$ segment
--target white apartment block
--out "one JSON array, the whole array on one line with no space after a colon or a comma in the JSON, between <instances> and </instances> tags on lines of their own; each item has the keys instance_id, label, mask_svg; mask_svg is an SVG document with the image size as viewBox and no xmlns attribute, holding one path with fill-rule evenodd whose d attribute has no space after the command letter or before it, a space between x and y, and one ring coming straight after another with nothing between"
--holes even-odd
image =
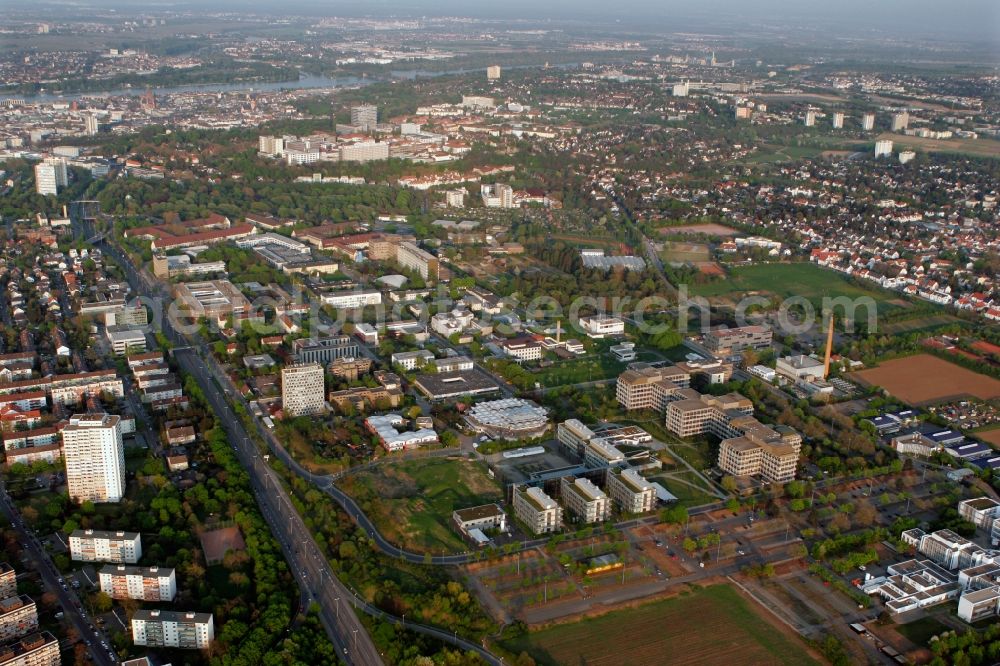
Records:
<instances>
[{"instance_id":1,"label":"white apartment block","mask_svg":"<svg viewBox=\"0 0 1000 666\"><path fill-rule=\"evenodd\" d=\"M35 602L28 595L19 595L0 600L0 641L7 641L25 635L38 629L38 615Z\"/></svg>"},{"instance_id":2,"label":"white apartment block","mask_svg":"<svg viewBox=\"0 0 1000 666\"><path fill-rule=\"evenodd\" d=\"M391 354L391 364L399 366L407 371L411 371L419 367L422 367L434 360L434 355L430 351L424 350L415 350L417 351L399 352Z\"/></svg>"},{"instance_id":3,"label":"white apartment block","mask_svg":"<svg viewBox=\"0 0 1000 666\"><path fill-rule=\"evenodd\" d=\"M893 149L893 142L890 140L878 140L875 144L875 149L874 156L877 158L891 156Z\"/></svg>"},{"instance_id":4,"label":"white apartment block","mask_svg":"<svg viewBox=\"0 0 1000 666\"><path fill-rule=\"evenodd\" d=\"M633 469L620 468L609 470L606 486L607 491L622 513L643 513L653 510L656 505L656 492L654 487Z\"/></svg>"},{"instance_id":5,"label":"white apartment block","mask_svg":"<svg viewBox=\"0 0 1000 666\"><path fill-rule=\"evenodd\" d=\"M1000 518L1000 503L986 496L977 498L963 500L958 503L958 512L960 517L974 524L977 528L989 530L995 519Z\"/></svg>"},{"instance_id":6,"label":"white apartment block","mask_svg":"<svg viewBox=\"0 0 1000 666\"><path fill-rule=\"evenodd\" d=\"M363 104L351 107L350 113L351 117L351 125L360 127L366 131L373 128L378 123L378 108L374 105Z\"/></svg>"},{"instance_id":7,"label":"white apartment block","mask_svg":"<svg viewBox=\"0 0 1000 666\"><path fill-rule=\"evenodd\" d=\"M532 487L516 487L513 492L513 503L515 516L525 524L533 534L543 534L559 531L562 526L562 508L540 488Z\"/></svg>"},{"instance_id":8,"label":"white apartment block","mask_svg":"<svg viewBox=\"0 0 1000 666\"><path fill-rule=\"evenodd\" d=\"M624 454L612 444L604 439L597 437L587 442L584 451L584 464L588 467L596 469L606 467L612 467L624 465L626 461Z\"/></svg>"},{"instance_id":9,"label":"white apartment block","mask_svg":"<svg viewBox=\"0 0 1000 666\"><path fill-rule=\"evenodd\" d=\"M295 417L306 415L317 415L325 412L325 394L324 371L322 365L316 363L290 366L282 369L282 409L286 416Z\"/></svg>"},{"instance_id":10,"label":"white apartment block","mask_svg":"<svg viewBox=\"0 0 1000 666\"><path fill-rule=\"evenodd\" d=\"M589 338L595 339L599 339L612 336L624 335L625 329L625 324L623 320L617 317L602 314L588 317L580 317L579 322L580 326Z\"/></svg>"},{"instance_id":11,"label":"white apartment block","mask_svg":"<svg viewBox=\"0 0 1000 666\"><path fill-rule=\"evenodd\" d=\"M56 195L59 188L68 186L68 176L66 162L63 158L52 157L45 159L34 167L36 192L45 195Z\"/></svg>"},{"instance_id":12,"label":"white apartment block","mask_svg":"<svg viewBox=\"0 0 1000 666\"><path fill-rule=\"evenodd\" d=\"M352 291L328 293L320 296L323 303L337 309L354 309L372 305L377 305L382 302L381 291L369 290L367 291Z\"/></svg>"},{"instance_id":13,"label":"white apartment block","mask_svg":"<svg viewBox=\"0 0 1000 666\"><path fill-rule=\"evenodd\" d=\"M142 556L141 537L139 533L119 531L117 532L87 529L89 530L74 530L69 537L69 546L72 561L95 562L105 562L119 564L136 564Z\"/></svg>"},{"instance_id":14,"label":"white apartment block","mask_svg":"<svg viewBox=\"0 0 1000 666\"><path fill-rule=\"evenodd\" d=\"M439 261L437 257L418 247L413 242L403 241L397 247L396 261L404 268L419 273L423 279L437 280L439 276Z\"/></svg>"},{"instance_id":15,"label":"white apartment block","mask_svg":"<svg viewBox=\"0 0 1000 666\"><path fill-rule=\"evenodd\" d=\"M59 642L49 632L45 631L27 636L15 642L0 646L0 666L60 666L61 660Z\"/></svg>"},{"instance_id":16,"label":"white apartment block","mask_svg":"<svg viewBox=\"0 0 1000 666\"><path fill-rule=\"evenodd\" d=\"M207 649L214 639L214 622L212 613L188 612L178 612L163 610L147 610L143 609L136 612L133 616L131 624L134 644L138 646L159 647L172 647L182 649Z\"/></svg>"},{"instance_id":17,"label":"white apartment block","mask_svg":"<svg viewBox=\"0 0 1000 666\"><path fill-rule=\"evenodd\" d=\"M132 599L151 601L173 601L177 591L175 572L173 568L161 567L144 567L120 565L107 565L100 570L99 575L100 590L112 598L117 600Z\"/></svg>"},{"instance_id":18,"label":"white apartment block","mask_svg":"<svg viewBox=\"0 0 1000 666\"><path fill-rule=\"evenodd\" d=\"M514 207L513 194L513 190L511 186L501 183L493 184L481 184L481 196L484 206L488 208L503 208L508 209Z\"/></svg>"},{"instance_id":19,"label":"white apartment block","mask_svg":"<svg viewBox=\"0 0 1000 666\"><path fill-rule=\"evenodd\" d=\"M560 479L560 491L563 502L566 507L580 522L587 523L601 522L611 517L611 503L607 495L588 479L568 476Z\"/></svg>"},{"instance_id":20,"label":"white apartment block","mask_svg":"<svg viewBox=\"0 0 1000 666\"><path fill-rule=\"evenodd\" d=\"M341 146L339 152L340 161L345 162L364 162L380 160L384 160L389 158L389 142L364 141L360 142Z\"/></svg>"},{"instance_id":21,"label":"white apartment block","mask_svg":"<svg viewBox=\"0 0 1000 666\"><path fill-rule=\"evenodd\" d=\"M62 431L63 451L69 497L74 501L117 502L121 500L125 491L125 469L121 419L118 415L100 414L74 414Z\"/></svg>"},{"instance_id":22,"label":"white apartment block","mask_svg":"<svg viewBox=\"0 0 1000 666\"><path fill-rule=\"evenodd\" d=\"M569 419L558 424L556 431L557 440L572 454L579 457L583 457L587 444L596 436L594 432L577 419Z\"/></svg>"},{"instance_id":23,"label":"white apartment block","mask_svg":"<svg viewBox=\"0 0 1000 666\"><path fill-rule=\"evenodd\" d=\"M16 572L12 566L3 561L0 565L0 599L16 596L17 590Z\"/></svg>"},{"instance_id":24,"label":"white apartment block","mask_svg":"<svg viewBox=\"0 0 1000 666\"><path fill-rule=\"evenodd\" d=\"M527 338L502 340L497 346L508 356L520 362L523 361L540 360L542 357L543 346L539 343Z\"/></svg>"},{"instance_id":25,"label":"white apartment block","mask_svg":"<svg viewBox=\"0 0 1000 666\"><path fill-rule=\"evenodd\" d=\"M463 332L466 328L470 327L475 319L475 315L470 311L455 308L450 312L443 312L435 314L431 318L431 327L433 331L446 338L450 337L453 334Z\"/></svg>"}]
</instances>

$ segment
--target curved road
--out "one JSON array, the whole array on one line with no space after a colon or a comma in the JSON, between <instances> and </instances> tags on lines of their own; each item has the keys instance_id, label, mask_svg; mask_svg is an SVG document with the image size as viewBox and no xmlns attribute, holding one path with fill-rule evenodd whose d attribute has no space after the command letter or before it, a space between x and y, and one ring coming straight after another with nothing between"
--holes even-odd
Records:
<instances>
[{"instance_id":1,"label":"curved road","mask_svg":"<svg viewBox=\"0 0 1000 666\"><path fill-rule=\"evenodd\" d=\"M478 655L490 665L501 666L503 661L478 644L442 629L416 623L408 623L368 603L359 597L336 577L288 497L275 472L262 461L239 419L215 386L226 387L226 393L247 408L245 400L232 387L212 358L207 365L193 350L165 316L162 322L162 332L175 346L174 355L182 369L193 375L222 423L239 458L249 473L252 485L263 515L281 544L286 557L306 594L320 604L320 617L337 649L348 664L379 665L383 662L368 633L354 612L340 612L340 601L370 616L402 625L408 630L432 637ZM401 555L406 551L394 547L377 532L371 522L352 500L333 487L332 480L326 478L324 486L335 492L330 493L386 553ZM151 297L162 295L162 285L150 282L117 247L101 239L98 243L122 266L136 291ZM320 478L299 467L259 421L254 419L255 426L275 453L312 482ZM466 556L448 557L441 564L456 564L467 560ZM409 561L423 563L424 556L407 552ZM353 511L343 504L339 498L349 500ZM223 375L221 381L212 375Z\"/></svg>"}]
</instances>

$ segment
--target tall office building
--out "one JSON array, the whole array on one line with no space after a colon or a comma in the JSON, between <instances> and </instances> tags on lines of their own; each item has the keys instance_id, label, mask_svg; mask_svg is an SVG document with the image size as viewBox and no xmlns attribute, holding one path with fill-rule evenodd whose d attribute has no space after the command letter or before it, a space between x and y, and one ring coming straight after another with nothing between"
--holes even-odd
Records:
<instances>
[{"instance_id":1,"label":"tall office building","mask_svg":"<svg viewBox=\"0 0 1000 666\"><path fill-rule=\"evenodd\" d=\"M844 125L844 121L845 115L841 112L834 112L832 116L832 127L835 129L842 129Z\"/></svg>"},{"instance_id":2,"label":"tall office building","mask_svg":"<svg viewBox=\"0 0 1000 666\"><path fill-rule=\"evenodd\" d=\"M378 113L377 106L373 105L360 105L351 107L351 124L360 127L366 131L373 129L377 123L377 119Z\"/></svg>"},{"instance_id":3,"label":"tall office building","mask_svg":"<svg viewBox=\"0 0 1000 666\"><path fill-rule=\"evenodd\" d=\"M74 414L62 432L68 491L72 501L117 502L122 499L125 489L125 470L121 424L119 415L99 414Z\"/></svg>"},{"instance_id":4,"label":"tall office building","mask_svg":"<svg viewBox=\"0 0 1000 666\"><path fill-rule=\"evenodd\" d=\"M909 120L908 112L902 111L904 112L897 113L893 115L891 125L891 131L896 132L900 132L906 130L908 126Z\"/></svg>"},{"instance_id":5,"label":"tall office building","mask_svg":"<svg viewBox=\"0 0 1000 666\"><path fill-rule=\"evenodd\" d=\"M282 405L284 413L288 416L294 417L305 415L321 414L325 411L324 388L324 374L323 367L318 364L303 364L282 368Z\"/></svg>"},{"instance_id":6,"label":"tall office building","mask_svg":"<svg viewBox=\"0 0 1000 666\"><path fill-rule=\"evenodd\" d=\"M59 187L65 187L68 183L68 177L66 163L64 159L60 158L47 158L34 167L36 186L36 192L45 195L57 195Z\"/></svg>"},{"instance_id":7,"label":"tall office building","mask_svg":"<svg viewBox=\"0 0 1000 666\"><path fill-rule=\"evenodd\" d=\"M501 67L498 65L492 65L487 68L487 81L496 81L500 79L501 75Z\"/></svg>"},{"instance_id":8,"label":"tall office building","mask_svg":"<svg viewBox=\"0 0 1000 666\"><path fill-rule=\"evenodd\" d=\"M84 116L85 130L86 134L91 136L99 134L99 124L96 115L91 113Z\"/></svg>"},{"instance_id":9,"label":"tall office building","mask_svg":"<svg viewBox=\"0 0 1000 666\"><path fill-rule=\"evenodd\" d=\"M871 131L874 129L875 119L875 114L870 112L865 112L862 117L862 129L865 131Z\"/></svg>"}]
</instances>

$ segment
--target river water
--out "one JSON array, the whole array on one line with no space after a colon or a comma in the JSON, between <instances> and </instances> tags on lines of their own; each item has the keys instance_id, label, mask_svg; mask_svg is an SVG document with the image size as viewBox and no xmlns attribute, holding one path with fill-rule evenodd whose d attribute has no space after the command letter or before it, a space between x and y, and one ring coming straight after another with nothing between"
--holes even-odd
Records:
<instances>
[{"instance_id":1,"label":"river water","mask_svg":"<svg viewBox=\"0 0 1000 666\"><path fill-rule=\"evenodd\" d=\"M196 84L167 87L152 87L153 92L160 95L176 93L201 92L217 92L262 91L267 92L316 88L332 88L361 85L371 82L371 80L358 77L339 77L335 78L311 75L302 75L298 81L266 82L244 82L227 84L217 83ZM112 96L139 96L145 93L146 87L134 87L107 91L58 94L44 93L31 95L1 94L0 99L23 99L34 102L43 102L70 101L74 99L111 97Z\"/></svg>"},{"instance_id":2,"label":"river water","mask_svg":"<svg viewBox=\"0 0 1000 666\"><path fill-rule=\"evenodd\" d=\"M365 78L352 76L338 77L329 77L307 74L300 76L299 81L265 82L244 82L227 84L219 83L194 84L168 87L151 87L154 93L162 95L177 93L199 92L203 93L224 92L270 92L286 90L321 89L363 85L385 80L398 79L410 79L472 73L478 71L486 72L484 68L437 70L391 70L388 77L380 76ZM0 94L0 100L11 99L22 99L33 102L46 102L71 101L75 99L96 98L119 96L139 96L145 93L147 87L138 86L107 91L84 92L60 94L47 92L32 95ZM580 63L560 63L552 66L559 69L576 67ZM538 65L515 65L505 69L519 69L533 67Z\"/></svg>"}]
</instances>

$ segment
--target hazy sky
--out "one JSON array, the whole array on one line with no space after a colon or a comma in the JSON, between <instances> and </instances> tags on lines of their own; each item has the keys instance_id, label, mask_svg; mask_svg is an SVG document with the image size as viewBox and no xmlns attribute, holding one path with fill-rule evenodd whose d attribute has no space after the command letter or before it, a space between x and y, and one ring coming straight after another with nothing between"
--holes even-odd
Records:
<instances>
[{"instance_id":1,"label":"hazy sky","mask_svg":"<svg viewBox=\"0 0 1000 666\"><path fill-rule=\"evenodd\" d=\"M622 26L645 26L656 29L691 26L711 27L713 23L731 26L735 23L837 26L848 37L854 32L870 35L872 30L901 35L953 37L963 35L1000 44L1000 0L614 0L434 0L177 0L176 5L188 9L239 8L249 11L297 12L308 10L309 14L350 15L407 14L412 15L458 15L516 19L537 18L599 20L605 25L618 20ZM120 0L84 0L84 3L139 10L137 5ZM150 9L167 7L174 3L169 0L154 0L146 7Z\"/></svg>"}]
</instances>

